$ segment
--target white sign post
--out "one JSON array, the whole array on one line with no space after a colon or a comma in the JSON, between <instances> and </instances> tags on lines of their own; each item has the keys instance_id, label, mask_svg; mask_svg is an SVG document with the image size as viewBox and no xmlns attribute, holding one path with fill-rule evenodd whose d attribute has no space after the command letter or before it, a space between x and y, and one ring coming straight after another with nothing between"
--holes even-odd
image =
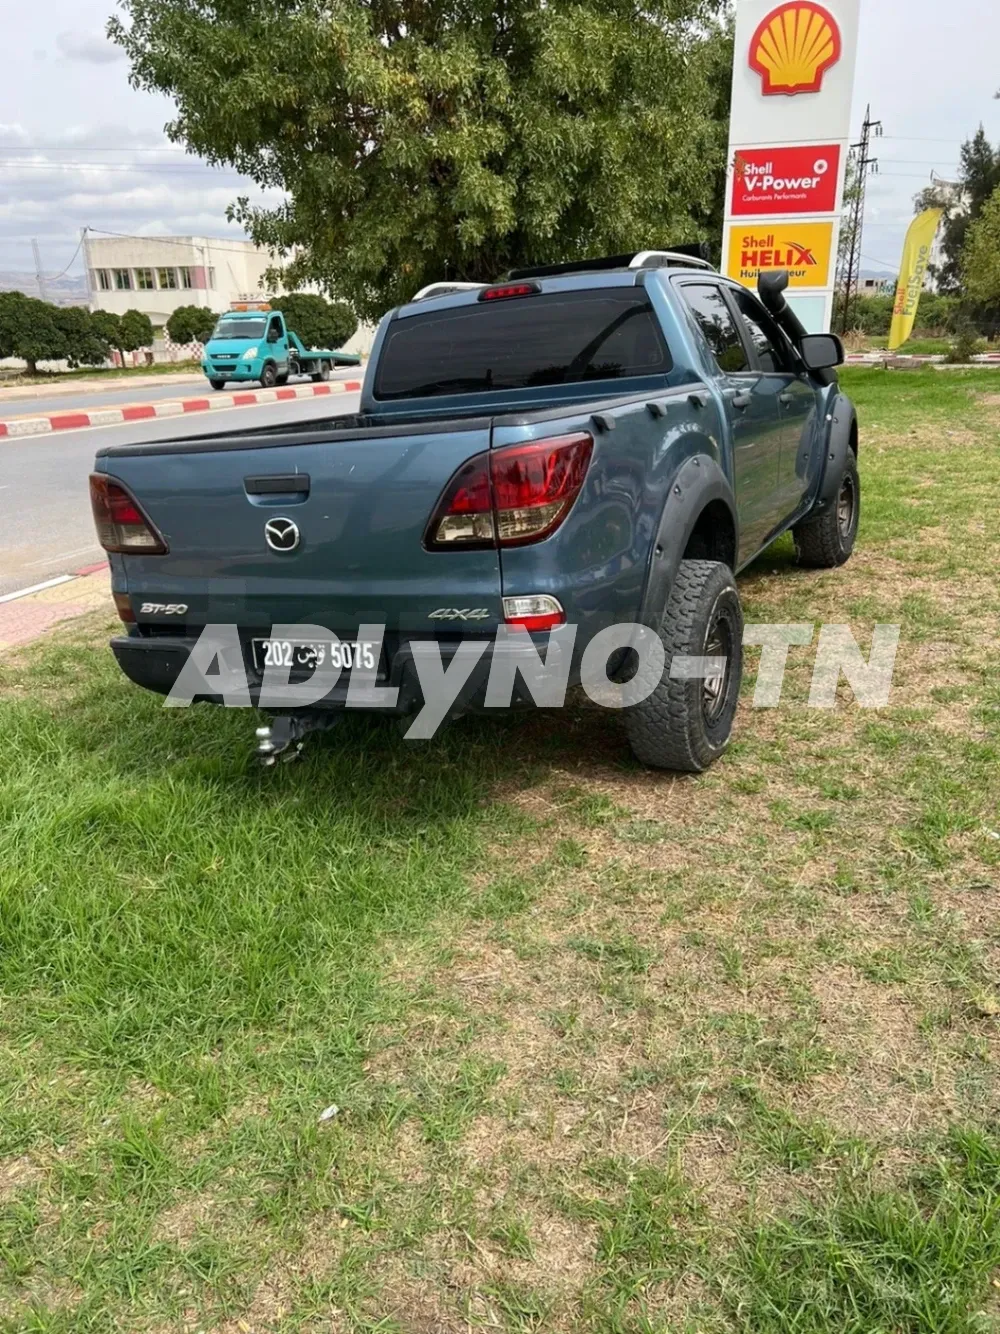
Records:
<instances>
[{"instance_id":1,"label":"white sign post","mask_svg":"<svg viewBox=\"0 0 1000 1334\"><path fill-rule=\"evenodd\" d=\"M829 0L824 5L808 0L738 0L736 25L726 215L722 254L723 272L755 290L759 272L786 268L790 274L788 301L811 333L830 329L850 128L860 0Z\"/></svg>"}]
</instances>

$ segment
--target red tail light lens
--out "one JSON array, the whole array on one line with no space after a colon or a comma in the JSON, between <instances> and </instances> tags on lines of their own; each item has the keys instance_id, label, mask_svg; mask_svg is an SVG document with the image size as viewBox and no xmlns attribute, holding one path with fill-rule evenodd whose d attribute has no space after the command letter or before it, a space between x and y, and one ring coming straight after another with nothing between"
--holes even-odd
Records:
<instances>
[{"instance_id":1,"label":"red tail light lens","mask_svg":"<svg viewBox=\"0 0 1000 1334\"><path fill-rule=\"evenodd\" d=\"M142 512L137 503L121 483L102 474L92 474L90 478L91 503L99 541L105 550L111 553L167 554L168 548L163 538Z\"/></svg>"},{"instance_id":2,"label":"red tail light lens","mask_svg":"<svg viewBox=\"0 0 1000 1334\"><path fill-rule=\"evenodd\" d=\"M430 549L504 547L528 544L542 540L556 530L567 515L583 485L592 454L593 440L589 433L579 433L504 448L477 455L462 466L449 483L431 519L425 543Z\"/></svg>"}]
</instances>

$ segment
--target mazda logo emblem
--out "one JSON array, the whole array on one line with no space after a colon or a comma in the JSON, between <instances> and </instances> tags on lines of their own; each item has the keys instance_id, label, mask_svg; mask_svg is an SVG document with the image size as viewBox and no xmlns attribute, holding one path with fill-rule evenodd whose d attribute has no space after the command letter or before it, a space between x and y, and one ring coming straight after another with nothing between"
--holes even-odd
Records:
<instances>
[{"instance_id":1,"label":"mazda logo emblem","mask_svg":"<svg viewBox=\"0 0 1000 1334\"><path fill-rule=\"evenodd\" d=\"M266 542L271 549L280 552L288 552L297 548L300 542L300 534L298 526L288 518L276 518L268 521L264 528Z\"/></svg>"}]
</instances>

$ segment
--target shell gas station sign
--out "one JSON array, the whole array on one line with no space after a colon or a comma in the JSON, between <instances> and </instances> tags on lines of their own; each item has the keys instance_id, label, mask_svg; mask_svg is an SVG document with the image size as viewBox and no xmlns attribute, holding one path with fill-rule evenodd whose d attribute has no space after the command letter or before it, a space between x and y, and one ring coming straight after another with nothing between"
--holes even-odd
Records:
<instances>
[{"instance_id":1,"label":"shell gas station sign","mask_svg":"<svg viewBox=\"0 0 1000 1334\"><path fill-rule=\"evenodd\" d=\"M726 224L723 253L726 274L753 288L761 271L788 268L790 275L789 302L812 332L829 329L849 136L860 0L785 0L737 0Z\"/></svg>"}]
</instances>

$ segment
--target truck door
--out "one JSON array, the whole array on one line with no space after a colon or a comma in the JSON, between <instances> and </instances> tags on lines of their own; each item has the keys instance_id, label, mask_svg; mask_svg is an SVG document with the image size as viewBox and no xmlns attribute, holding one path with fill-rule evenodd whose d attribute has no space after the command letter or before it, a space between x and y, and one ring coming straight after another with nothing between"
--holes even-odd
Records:
<instances>
[{"instance_id":1,"label":"truck door","mask_svg":"<svg viewBox=\"0 0 1000 1334\"><path fill-rule=\"evenodd\" d=\"M752 345L756 361L765 381L772 385L777 397L782 424L781 449L779 468L779 486L782 513L776 522L789 518L799 508L807 489L813 435L817 419L817 394L806 374L801 372L794 353L786 337L760 302L746 289L729 288L730 294L738 309L741 325Z\"/></svg>"},{"instance_id":2,"label":"truck door","mask_svg":"<svg viewBox=\"0 0 1000 1334\"><path fill-rule=\"evenodd\" d=\"M271 315L268 325L266 341L270 358L274 360L279 372L287 372L289 359L288 341L282 316L276 313Z\"/></svg>"},{"instance_id":3,"label":"truck door","mask_svg":"<svg viewBox=\"0 0 1000 1334\"><path fill-rule=\"evenodd\" d=\"M740 562L756 552L779 521L781 508L778 499L782 425L776 389L753 367L750 350L719 282L705 279L677 284L681 295L689 308L719 371L733 445L734 489L740 521Z\"/></svg>"}]
</instances>

